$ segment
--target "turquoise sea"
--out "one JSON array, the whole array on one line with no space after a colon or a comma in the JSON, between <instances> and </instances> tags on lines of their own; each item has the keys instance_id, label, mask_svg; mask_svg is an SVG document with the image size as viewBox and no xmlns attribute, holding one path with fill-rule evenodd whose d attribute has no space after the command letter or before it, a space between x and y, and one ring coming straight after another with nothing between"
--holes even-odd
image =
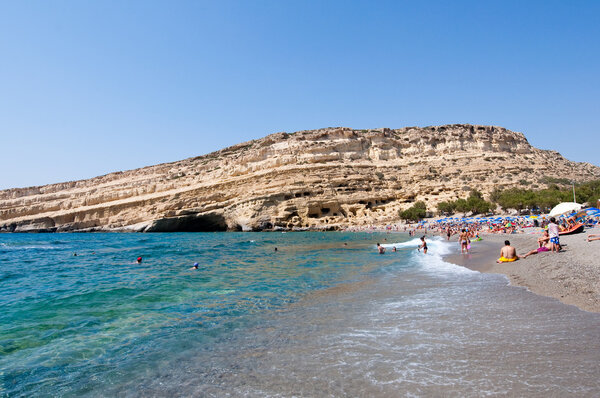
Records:
<instances>
[{"instance_id":1,"label":"turquoise sea","mask_svg":"<svg viewBox=\"0 0 600 398\"><path fill-rule=\"evenodd\" d=\"M415 250L419 242L403 234L276 232L269 233L73 234L0 234L0 396L15 397L48 396L191 396L238 397L344 396L387 397L410 396L600 396L600 317L511 286L503 276L477 273L442 261L442 255L458 249L453 244L431 237L427 256ZM384 243L389 252L380 256L375 249L376 242ZM199 269L189 269L198 261Z\"/></svg>"}]
</instances>

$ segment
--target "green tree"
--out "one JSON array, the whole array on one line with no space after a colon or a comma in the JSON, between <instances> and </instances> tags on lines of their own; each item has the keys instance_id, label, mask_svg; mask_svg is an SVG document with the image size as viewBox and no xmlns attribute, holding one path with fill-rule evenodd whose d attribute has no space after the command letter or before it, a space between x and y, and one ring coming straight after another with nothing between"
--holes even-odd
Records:
<instances>
[{"instance_id":1,"label":"green tree","mask_svg":"<svg viewBox=\"0 0 600 398\"><path fill-rule=\"evenodd\" d=\"M418 221L425 218L427 210L426 205L423 201L418 201L411 207L403 211L399 212L399 215L402 219L412 221Z\"/></svg>"},{"instance_id":2,"label":"green tree","mask_svg":"<svg viewBox=\"0 0 600 398\"><path fill-rule=\"evenodd\" d=\"M438 202L437 208L439 213L444 214L453 214L455 209L455 207L454 202L448 201L449 202L444 201L439 203Z\"/></svg>"}]
</instances>

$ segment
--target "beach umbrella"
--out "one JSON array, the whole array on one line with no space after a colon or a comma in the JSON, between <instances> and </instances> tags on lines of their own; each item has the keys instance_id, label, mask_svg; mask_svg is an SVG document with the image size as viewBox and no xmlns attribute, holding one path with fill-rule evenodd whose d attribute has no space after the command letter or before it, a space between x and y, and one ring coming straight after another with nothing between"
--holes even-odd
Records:
<instances>
[{"instance_id":1,"label":"beach umbrella","mask_svg":"<svg viewBox=\"0 0 600 398\"><path fill-rule=\"evenodd\" d=\"M600 210L596 208L592 207L590 208L588 208L584 209L577 213L577 216L580 216L580 213L584 213L584 215L591 216L595 215L600 214Z\"/></svg>"},{"instance_id":2,"label":"beach umbrella","mask_svg":"<svg viewBox=\"0 0 600 398\"><path fill-rule=\"evenodd\" d=\"M584 209L574 214L575 219L578 221L587 217L589 217L600 214L600 210L599 210L595 208L587 208L589 209Z\"/></svg>"},{"instance_id":3,"label":"beach umbrella","mask_svg":"<svg viewBox=\"0 0 600 398\"><path fill-rule=\"evenodd\" d=\"M552 209L549 214L550 217L554 217L580 210L582 207L582 205L577 203L571 202L564 202L559 204Z\"/></svg>"}]
</instances>

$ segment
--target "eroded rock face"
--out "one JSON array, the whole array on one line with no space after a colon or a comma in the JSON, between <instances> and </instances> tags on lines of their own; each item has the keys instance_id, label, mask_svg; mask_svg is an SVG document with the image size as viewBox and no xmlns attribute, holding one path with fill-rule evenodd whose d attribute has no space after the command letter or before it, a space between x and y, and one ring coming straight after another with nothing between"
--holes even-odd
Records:
<instances>
[{"instance_id":1,"label":"eroded rock face","mask_svg":"<svg viewBox=\"0 0 600 398\"><path fill-rule=\"evenodd\" d=\"M433 212L438 202L467 196L470 189L475 187L486 195L499 185L540 187L544 177L571 178L579 182L600 178L600 168L587 163L577 163L566 160L557 152L536 149L529 144L523 134L492 126L448 125L422 128L355 130L348 128L328 128L291 134L279 133L224 149L205 156L77 181L36 187L0 190L0 231L18 232L31 231L190 231L288 229L336 229L344 226L394 222L398 220L398 211L409 207L414 201L423 200Z\"/></svg>"}]
</instances>

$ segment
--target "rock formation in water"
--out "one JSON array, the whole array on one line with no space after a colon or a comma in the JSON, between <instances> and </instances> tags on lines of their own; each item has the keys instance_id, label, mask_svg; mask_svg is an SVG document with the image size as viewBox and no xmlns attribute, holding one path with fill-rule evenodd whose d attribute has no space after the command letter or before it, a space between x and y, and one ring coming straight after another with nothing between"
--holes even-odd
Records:
<instances>
[{"instance_id":1,"label":"rock formation in water","mask_svg":"<svg viewBox=\"0 0 600 398\"><path fill-rule=\"evenodd\" d=\"M487 195L497 186L523 186L543 188L544 177L569 178L579 182L600 178L600 168L589 164L569 161L556 152L537 149L529 144L523 134L492 126L447 125L421 128L354 130L350 128L330 128L292 133L279 133L224 149L204 156L77 181L26 188L17 188L0 191L0 231L195 231L289 229L335 229L353 225L383 224L398 221L398 212L422 199L433 212L439 202L465 197L473 187Z\"/></svg>"}]
</instances>

